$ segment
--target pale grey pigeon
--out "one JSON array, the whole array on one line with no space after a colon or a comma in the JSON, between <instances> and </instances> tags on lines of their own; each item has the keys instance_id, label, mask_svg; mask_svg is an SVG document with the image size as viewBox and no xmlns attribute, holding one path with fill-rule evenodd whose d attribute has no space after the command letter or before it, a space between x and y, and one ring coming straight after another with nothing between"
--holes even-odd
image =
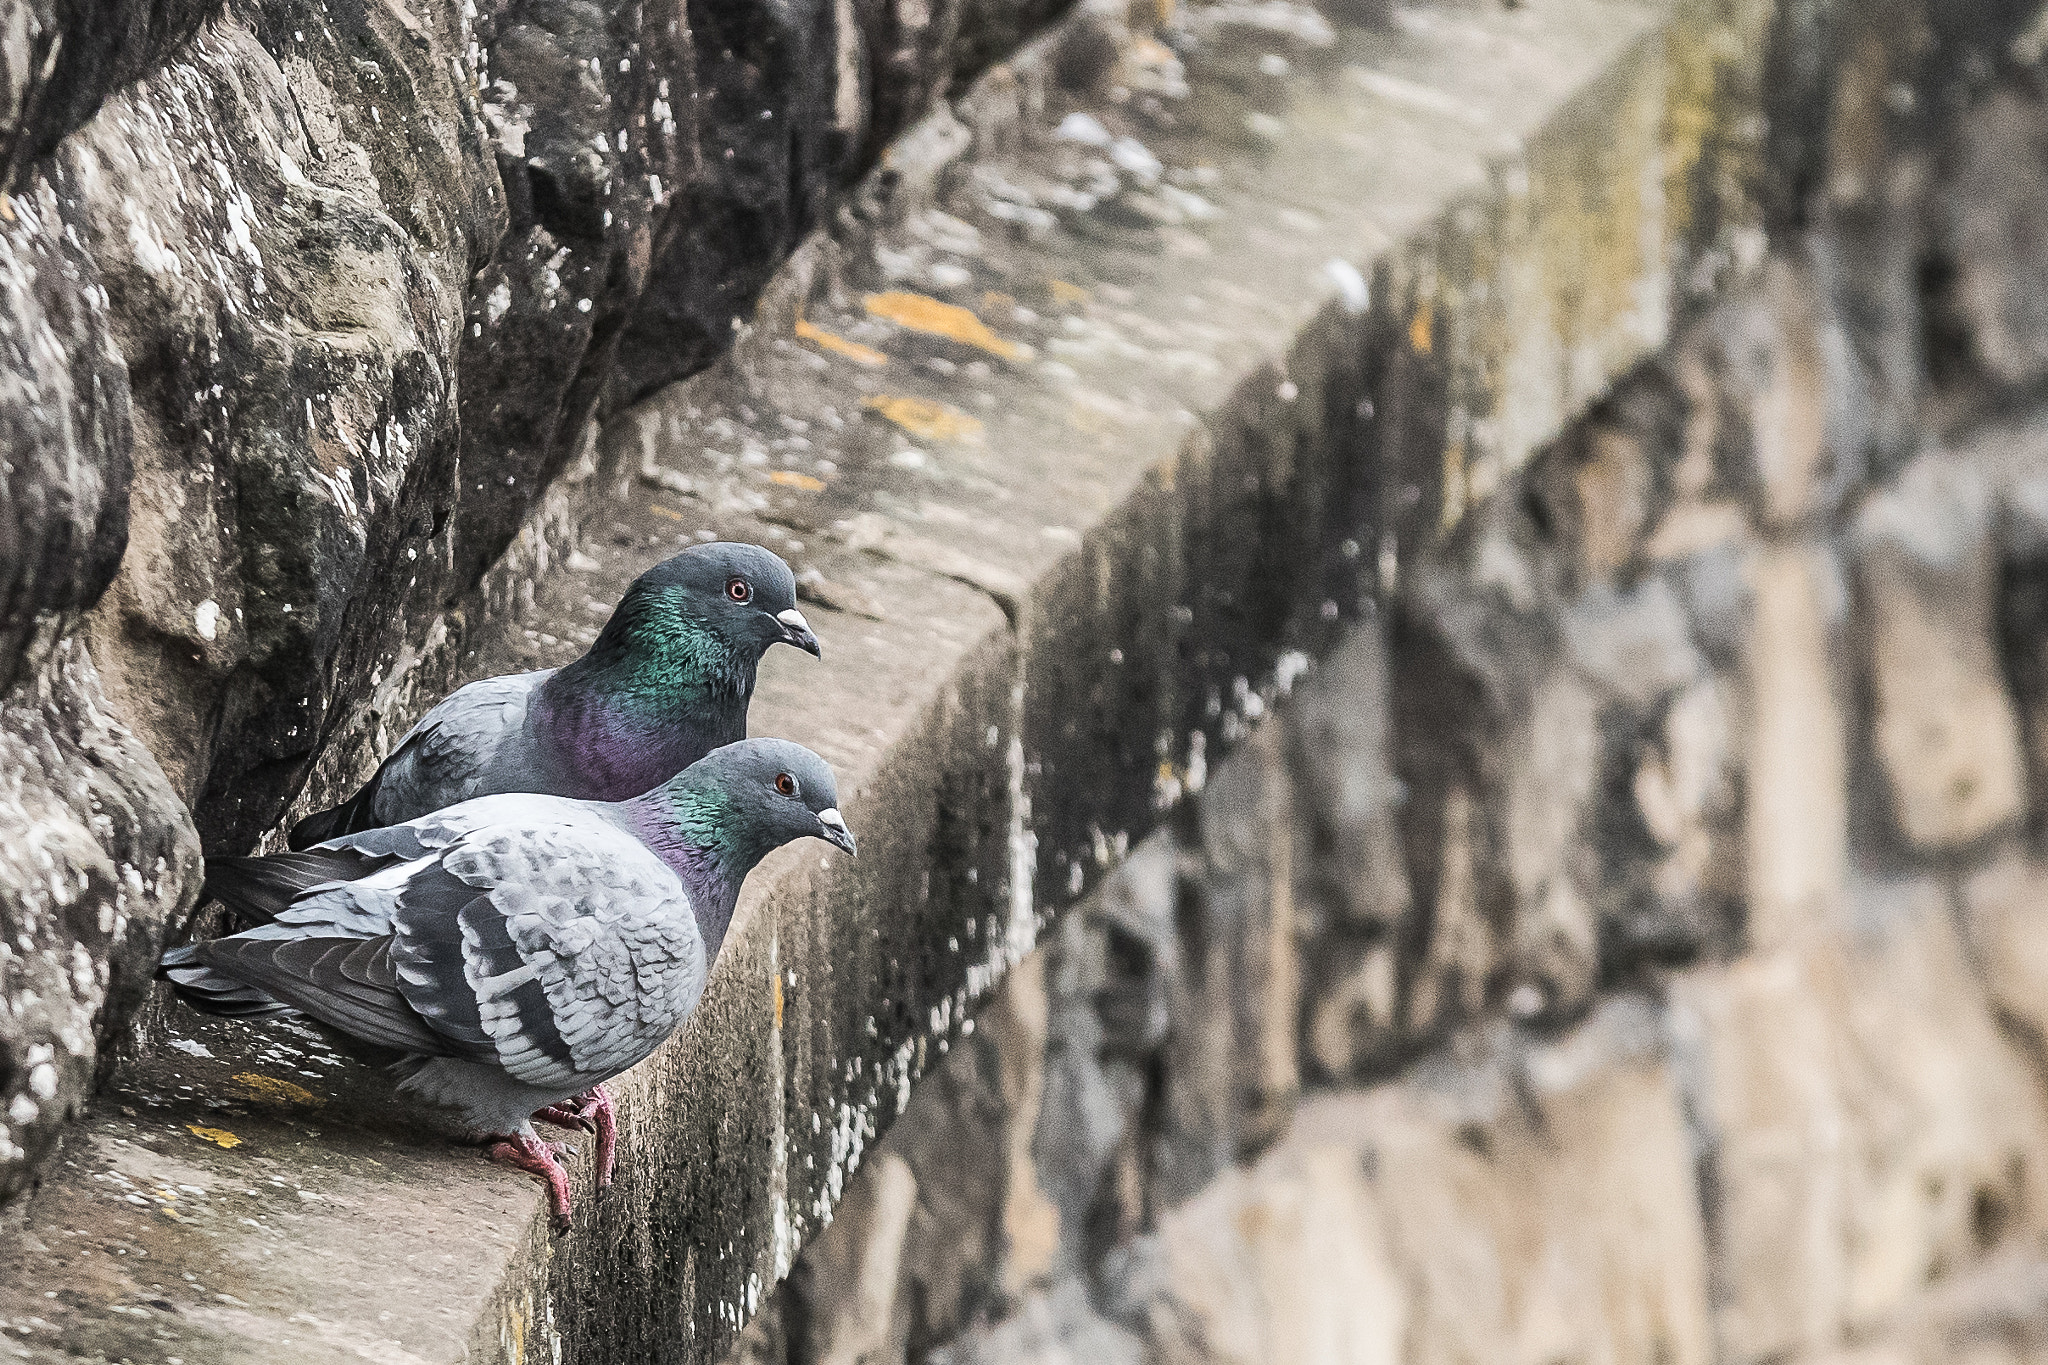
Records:
<instances>
[{"instance_id":1,"label":"pale grey pigeon","mask_svg":"<svg viewBox=\"0 0 2048 1365\"><path fill-rule=\"evenodd\" d=\"M748 874L775 847L811 835L855 853L829 766L809 749L787 741L757 738L720 748L652 791L617 804L520 793L481 798L393 827L347 835L306 851L208 861L205 889L258 927L167 952L159 970L186 1003L206 1012L247 1018L298 1012L356 1042L390 1054L401 1092L450 1109L494 1156L544 1180L557 1226L568 1226L568 1180L552 1148L534 1135L533 1117L597 1132L599 1182L610 1183L616 1129L605 1082L649 1056L694 1010Z\"/></svg>"},{"instance_id":2,"label":"pale grey pigeon","mask_svg":"<svg viewBox=\"0 0 2048 1365\"><path fill-rule=\"evenodd\" d=\"M442 700L411 729L371 779L346 802L302 819L290 832L288 846L298 850L345 834L394 825L476 797L507 792L531 792L614 802L644 793L720 746L743 738L759 660L775 643L788 643L821 657L821 646L796 604L794 575L782 558L757 545L715 542L684 550L635 579L588 653L560 669L494 677L469 684Z\"/></svg>"}]
</instances>

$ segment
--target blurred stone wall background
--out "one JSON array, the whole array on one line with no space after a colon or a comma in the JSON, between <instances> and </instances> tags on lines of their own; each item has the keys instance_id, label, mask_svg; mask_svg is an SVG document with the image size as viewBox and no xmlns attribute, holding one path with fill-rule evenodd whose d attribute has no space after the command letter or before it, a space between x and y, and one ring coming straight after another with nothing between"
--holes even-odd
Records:
<instances>
[{"instance_id":1,"label":"blurred stone wall background","mask_svg":"<svg viewBox=\"0 0 2048 1365\"><path fill-rule=\"evenodd\" d=\"M1764 175L1771 218L1746 284L1705 311L1524 470L1479 497L1445 492L1442 536L1405 564L1387 556L1356 628L1163 831L1014 975L874 1154L838 1215L742 1342L749 1365L871 1362L1713 1362L1885 1365L2048 1361L2048 406L2048 22L2007 5L1790 5L1774 16ZM1397 478L1399 432L1367 424L1362 453Z\"/></svg>"}]
</instances>

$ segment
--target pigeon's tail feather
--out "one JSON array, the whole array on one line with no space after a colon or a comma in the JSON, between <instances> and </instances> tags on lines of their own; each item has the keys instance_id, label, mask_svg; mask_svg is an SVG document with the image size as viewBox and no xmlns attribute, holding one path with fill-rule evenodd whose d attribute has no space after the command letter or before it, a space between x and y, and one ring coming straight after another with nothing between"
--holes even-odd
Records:
<instances>
[{"instance_id":1,"label":"pigeon's tail feather","mask_svg":"<svg viewBox=\"0 0 2048 1365\"><path fill-rule=\"evenodd\" d=\"M287 836L288 849L301 851L342 836L378 828L386 823L375 816L375 806L383 772L382 767L352 797L330 809L307 816L295 824Z\"/></svg>"},{"instance_id":2,"label":"pigeon's tail feather","mask_svg":"<svg viewBox=\"0 0 2048 1365\"><path fill-rule=\"evenodd\" d=\"M362 853L352 848L281 853L259 858L210 858L205 865L205 893L235 912L246 926L270 923L296 899L319 885L356 880L394 860L389 857Z\"/></svg>"},{"instance_id":3,"label":"pigeon's tail feather","mask_svg":"<svg viewBox=\"0 0 2048 1365\"><path fill-rule=\"evenodd\" d=\"M165 952L156 975L169 981L180 1000L202 1013L235 1018L264 1018L295 1014L295 1010L255 987L213 971L195 955L195 945L185 945Z\"/></svg>"}]
</instances>

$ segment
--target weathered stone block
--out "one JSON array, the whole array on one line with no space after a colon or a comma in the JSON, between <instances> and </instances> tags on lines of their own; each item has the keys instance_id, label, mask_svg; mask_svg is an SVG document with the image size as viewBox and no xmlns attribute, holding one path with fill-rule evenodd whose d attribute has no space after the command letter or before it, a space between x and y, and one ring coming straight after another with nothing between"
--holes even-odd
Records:
<instances>
[{"instance_id":1,"label":"weathered stone block","mask_svg":"<svg viewBox=\"0 0 2048 1365\"><path fill-rule=\"evenodd\" d=\"M217 0L98 0L94 3L54 3L50 0L12 0L0 13L0 194L19 186L23 169L49 153L62 137L87 121L110 92L154 69L221 8Z\"/></svg>"},{"instance_id":2,"label":"weathered stone block","mask_svg":"<svg viewBox=\"0 0 2048 1365\"><path fill-rule=\"evenodd\" d=\"M1983 434L1971 449L1992 471L1998 491L1999 580L1996 603L1996 648L2026 738L2029 794L2036 809L2048 788L2048 432L2036 424L2024 422Z\"/></svg>"},{"instance_id":3,"label":"weathered stone block","mask_svg":"<svg viewBox=\"0 0 2048 1365\"><path fill-rule=\"evenodd\" d=\"M57 645L32 675L0 699L0 911L0 1198L21 1193L69 1120L82 1112L98 1073L110 1070L115 1050L127 1040L127 1019L146 994L165 938L198 893L198 838L146 748L111 716L83 646L71 639Z\"/></svg>"},{"instance_id":4,"label":"weathered stone block","mask_svg":"<svg viewBox=\"0 0 2048 1365\"><path fill-rule=\"evenodd\" d=\"M1613 930L1627 954L1672 963L1733 940L1742 887L1739 855L1738 742L1733 723L1732 687L1717 677L1705 677L1670 700L1647 738L1629 780L1636 815L1655 849L1634 859L1625 854L1616 881L1639 880L1634 896L1612 912Z\"/></svg>"},{"instance_id":5,"label":"weathered stone block","mask_svg":"<svg viewBox=\"0 0 2048 1365\"><path fill-rule=\"evenodd\" d=\"M1824 550L1776 545L1761 549L1747 566L1753 625L1743 650L1744 816L1747 936L1756 948L1771 948L1812 924L1830 921L1840 903L1848 851L1847 744L1832 660L1832 645L1842 627L1843 596L1837 564Z\"/></svg>"},{"instance_id":6,"label":"weathered stone block","mask_svg":"<svg viewBox=\"0 0 2048 1365\"><path fill-rule=\"evenodd\" d=\"M1857 883L1850 898L1852 921L1684 978L1675 994L1697 1053L1693 1104L1709 1142L1724 1298L1716 1329L1725 1358L1742 1363L1819 1350L1876 1330L1906 1311L1926 1284L2040 1236L2048 1221L2037 1173L2048 1158L2048 1112L2030 1062L2001 1032L1966 959L1939 884L1924 881L1898 884Z\"/></svg>"},{"instance_id":7,"label":"weathered stone block","mask_svg":"<svg viewBox=\"0 0 2048 1365\"><path fill-rule=\"evenodd\" d=\"M1279 718L1288 731L1287 762L1297 788L1298 856L1294 877L1300 917L1304 1059L1319 1078L1360 1074L1399 1043L1396 932L1414 911L1399 822L1407 793L1392 771L1389 726L1388 665L1381 623L1376 620L1361 625L1313 675L1297 686L1291 703Z\"/></svg>"},{"instance_id":8,"label":"weathered stone block","mask_svg":"<svg viewBox=\"0 0 2048 1365\"><path fill-rule=\"evenodd\" d=\"M1997 1017L2033 1049L2037 1064L2048 1064L2048 867L2036 859L2010 854L1966 880L1962 889L1963 920L1972 960Z\"/></svg>"},{"instance_id":9,"label":"weathered stone block","mask_svg":"<svg viewBox=\"0 0 2048 1365\"><path fill-rule=\"evenodd\" d=\"M1444 548L1423 555L1394 604L1392 654L1394 732L1405 787L1416 794L1401 815L1416 884L1431 893L1426 940L1404 971L1404 1024L1416 1038L1503 1001L1521 1016L1575 1017L1588 1006L1603 977L1651 961L1683 960L1726 937L1735 880L1716 854L1735 841L1735 763L1723 686L1699 642L1673 567L1631 581L1585 577L1529 504L1560 475L1548 467L1472 513ZM1353 976L1349 994L1364 1002L1369 977ZM1559 457L1565 468L1581 468L1569 444Z\"/></svg>"},{"instance_id":10,"label":"weathered stone block","mask_svg":"<svg viewBox=\"0 0 2048 1365\"><path fill-rule=\"evenodd\" d=\"M1368 932L1389 930L1410 912L1411 896L1399 838L1398 815L1406 794L1390 767L1386 651L1378 621L1360 625L1312 676L1299 685L1281 720L1289 734L1288 765L1301 789L1299 806L1306 847L1296 883L1310 890L1317 908L1336 921Z\"/></svg>"},{"instance_id":11,"label":"weathered stone block","mask_svg":"<svg viewBox=\"0 0 2048 1365\"><path fill-rule=\"evenodd\" d=\"M1712 380L1691 418L1687 446L1703 470L1718 464L1724 484L1747 498L1757 519L1766 526L1786 529L1830 513L1863 468L1847 337L1830 311L1812 268L1775 256L1765 262L1759 278L1683 342L1678 367L1701 366Z\"/></svg>"},{"instance_id":12,"label":"weathered stone block","mask_svg":"<svg viewBox=\"0 0 2048 1365\"><path fill-rule=\"evenodd\" d=\"M1232 1020L1228 1062L1228 1142L1231 1160L1241 1161L1275 1141L1288 1126L1300 1087L1299 1020L1302 1000L1295 893L1295 803L1284 761L1285 738L1279 723L1267 723L1215 773L1197 810L1203 859L1182 874L1193 882L1180 890L1179 931L1186 934L1189 897L1201 899L1201 943L1230 946L1224 953L1211 946L1182 1017L1216 1013ZM1177 1070L1204 1086L1217 1086L1221 1080L1185 1063ZM1177 1198L1195 1188L1189 1171L1167 1186L1168 1198Z\"/></svg>"},{"instance_id":13,"label":"weathered stone block","mask_svg":"<svg viewBox=\"0 0 2048 1365\"><path fill-rule=\"evenodd\" d=\"M1143 1315L1155 1349L1166 1359L1291 1365L1326 1362L1601 1359L1711 1361L1705 1230L1691 1192L1691 1152L1677 1087L1660 1054L1657 1019L1642 1001L1610 1004L1579 1029L1541 1047L1501 1040L1468 1061L1437 1065L1401 1083L1306 1100L1291 1134L1251 1169L1230 1174L1161 1222L1157 1288Z\"/></svg>"},{"instance_id":14,"label":"weathered stone block","mask_svg":"<svg viewBox=\"0 0 2048 1365\"><path fill-rule=\"evenodd\" d=\"M989 1324L978 1324L961 1339L929 1356L932 1365L1009 1365L1021 1361L1044 1362L1049 1365L1144 1365L1146 1358L1141 1338L1103 1317L1089 1301L1087 1288L1081 1280L1069 1278L1047 1290L1026 1295L1015 1313Z\"/></svg>"},{"instance_id":15,"label":"weathered stone block","mask_svg":"<svg viewBox=\"0 0 2048 1365\"><path fill-rule=\"evenodd\" d=\"M2018 726L1997 652L1995 610L1998 576L1991 491L1978 471L1950 457L1929 455L1914 463L1892 487L1871 498L1858 516L1855 541L1857 585L1865 625L1864 654L1872 699L1872 744L1887 785L1893 818L1908 847L1924 853L1964 848L2017 819L2025 806L2025 776Z\"/></svg>"},{"instance_id":16,"label":"weathered stone block","mask_svg":"<svg viewBox=\"0 0 2048 1365\"><path fill-rule=\"evenodd\" d=\"M807 1338L798 1345L806 1357L827 1365L856 1365L863 1360L892 1358L903 1353L898 1310L900 1265L914 1216L918 1213L919 1183L909 1164L894 1152L881 1152L839 1210L835 1221L845 1232L807 1259L805 1278L798 1292L808 1292L816 1300L806 1318Z\"/></svg>"},{"instance_id":17,"label":"weathered stone block","mask_svg":"<svg viewBox=\"0 0 2048 1365\"><path fill-rule=\"evenodd\" d=\"M118 569L127 536L131 397L127 373L94 258L79 243L78 185L63 177L16 189L0 227L0 346L9 357L33 357L37 363L0 367L0 445L7 453L0 474L0 692L36 672L59 634L99 597Z\"/></svg>"},{"instance_id":18,"label":"weathered stone block","mask_svg":"<svg viewBox=\"0 0 2048 1365\"><path fill-rule=\"evenodd\" d=\"M1387 1217L1361 1167L1372 1160L1365 1131L1349 1146L1294 1135L1251 1170L1227 1172L1196 1200L1166 1216L1158 1237L1155 1301L1144 1305L1153 1350L1163 1359L1190 1362L1267 1362L1278 1365L1333 1361L1391 1365L1403 1359L1410 1326L1407 1286L1388 1240ZM1304 1119L1316 1118L1329 1101L1313 1101Z\"/></svg>"},{"instance_id":19,"label":"weathered stone block","mask_svg":"<svg viewBox=\"0 0 2048 1365\"><path fill-rule=\"evenodd\" d=\"M1955 370L1974 365L1996 385L2017 386L2037 382L2048 369L2048 305L2033 284L2048 267L2048 242L2039 229L2048 211L2048 179L2039 170L2048 142L2048 109L2036 91L2010 87L1991 93L1968 119L1956 119L1946 127L1945 181L1931 200L1937 212L1937 243L1949 276L1945 298L1947 333L1937 336L1963 354L1937 354L1931 358L1941 378L1955 378Z\"/></svg>"},{"instance_id":20,"label":"weathered stone block","mask_svg":"<svg viewBox=\"0 0 2048 1365\"><path fill-rule=\"evenodd\" d=\"M106 278L123 350L137 386L131 547L89 630L112 699L158 753L213 849L255 836L290 793L330 719L337 658L368 649L377 672L405 633L431 619L445 543L437 547L433 523L446 520L456 425L454 392L468 246L494 228L497 185L465 125L415 117L425 103L460 109L461 85L424 42L387 12L361 15L345 41L302 15L314 38L287 44L247 17L214 26L186 57L113 98L54 158L82 185L83 238ZM413 188L432 182L440 193L414 204ZM206 182L190 174L193 159L214 168Z\"/></svg>"},{"instance_id":21,"label":"weathered stone block","mask_svg":"<svg viewBox=\"0 0 2048 1365\"><path fill-rule=\"evenodd\" d=\"M1716 673L1698 641L1697 612L1663 575L1654 575L1624 590L1595 586L1560 611L1570 660L1598 704L1595 774L1578 830L1586 848L1559 855L1577 860L1600 936L1600 963L1607 973L1631 972L1644 963L1682 963L1726 938L1738 887L1727 862L1737 840L1736 750L1727 712L1729 687Z\"/></svg>"}]
</instances>

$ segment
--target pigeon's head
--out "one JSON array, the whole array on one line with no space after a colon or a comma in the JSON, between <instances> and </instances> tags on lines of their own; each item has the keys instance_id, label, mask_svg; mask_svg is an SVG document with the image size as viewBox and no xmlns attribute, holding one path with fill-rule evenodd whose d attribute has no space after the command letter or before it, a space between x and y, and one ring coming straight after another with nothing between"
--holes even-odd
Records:
<instances>
[{"instance_id":1,"label":"pigeon's head","mask_svg":"<svg viewBox=\"0 0 2048 1365\"><path fill-rule=\"evenodd\" d=\"M748 853L756 859L784 844L806 837L821 838L854 856L857 844L839 811L835 778L829 765L812 750L790 741L764 738L744 740L712 751L675 780L714 798L723 809L723 822L731 829L745 832Z\"/></svg>"},{"instance_id":2,"label":"pigeon's head","mask_svg":"<svg viewBox=\"0 0 2048 1365\"><path fill-rule=\"evenodd\" d=\"M681 636L710 632L738 650L748 651L757 659L776 643L788 643L821 658L821 645L796 605L795 578L788 564L769 549L741 542L713 542L688 548L642 574L629 591L637 616L657 629L667 629Z\"/></svg>"}]
</instances>

